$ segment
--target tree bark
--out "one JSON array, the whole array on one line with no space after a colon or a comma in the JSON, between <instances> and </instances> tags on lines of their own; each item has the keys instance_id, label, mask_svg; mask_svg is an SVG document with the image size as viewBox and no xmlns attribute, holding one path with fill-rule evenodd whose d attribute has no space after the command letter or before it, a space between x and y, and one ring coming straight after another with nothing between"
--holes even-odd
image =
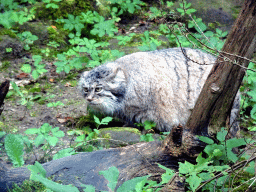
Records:
<instances>
[{"instance_id":1,"label":"tree bark","mask_svg":"<svg viewBox=\"0 0 256 192\"><path fill-rule=\"evenodd\" d=\"M172 169L177 170L179 162L187 161L194 162L197 154L203 150L203 146L199 142L194 134L203 135L209 123L215 126L220 126L225 125L227 117L245 71L239 67L225 61L220 57L209 76L186 126L186 130L181 127L173 128L169 136L162 142L158 141L133 145L122 148L111 149L79 154L48 162L43 165L47 172L47 177L54 176L54 181L61 180L63 184L72 184L79 187L83 184L89 184L95 186L97 190L109 190L106 179L97 172L105 170L112 166L116 166L120 173L117 187L120 186L124 181L139 176L151 174L151 178L155 180L161 180L161 175L164 171L158 167L156 162ZM233 60L235 59L241 64L246 67L249 62L232 55L235 54L251 58L252 53L249 48L256 33L256 0L246 0L239 17L234 25L232 30L224 46L223 51L227 51L231 54L220 53ZM25 179L29 179L29 172L27 167L11 169L6 169L4 165L0 161L0 188L3 192L7 190L6 186L10 187L12 182L20 183ZM184 187L178 179L174 179L175 185L171 182L165 191L185 191Z\"/></svg>"},{"instance_id":2,"label":"tree bark","mask_svg":"<svg viewBox=\"0 0 256 192\"><path fill-rule=\"evenodd\" d=\"M7 94L9 90L9 86L10 82L9 80L5 80L0 86L0 116L3 110L4 100L6 96L6 94Z\"/></svg>"}]
</instances>

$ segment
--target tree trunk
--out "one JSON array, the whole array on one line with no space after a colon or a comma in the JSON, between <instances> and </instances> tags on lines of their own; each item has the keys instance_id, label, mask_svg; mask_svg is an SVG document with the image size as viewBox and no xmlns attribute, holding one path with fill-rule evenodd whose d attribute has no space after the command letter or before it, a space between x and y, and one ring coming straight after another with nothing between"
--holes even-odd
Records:
<instances>
[{"instance_id":1,"label":"tree trunk","mask_svg":"<svg viewBox=\"0 0 256 192\"><path fill-rule=\"evenodd\" d=\"M6 95L9 90L9 86L10 82L9 80L5 80L0 86L0 116L3 110L4 100Z\"/></svg>"},{"instance_id":2,"label":"tree trunk","mask_svg":"<svg viewBox=\"0 0 256 192\"><path fill-rule=\"evenodd\" d=\"M245 71L239 67L225 61L219 57L208 78L185 129L181 127L173 128L170 134L164 142L157 141L146 143L141 143L121 148L112 149L97 151L89 153L82 153L75 155L48 162L43 165L47 172L47 176L54 176L54 181L61 180L63 184L72 184L78 187L82 184L90 184L96 187L97 191L102 190L110 190L107 186L107 182L103 176L97 173L101 170L105 170L112 166L116 166L120 173L118 183L118 187L126 180L139 176L151 174L151 178L155 180L161 180L161 175L164 171L158 167L156 163L159 163L167 167L177 170L179 162L186 160L191 162L195 161L195 154L203 150L203 146L200 145L194 134L203 134L207 130L207 126L210 122L212 126L221 126L225 125L227 117ZM239 17L234 25L232 30L224 46L223 51L228 51L230 54L221 53L232 60L235 59L241 64L241 58L231 55L235 54L251 58L252 54L249 48L256 33L256 0L246 0ZM27 168L6 169L0 161L0 188L3 192L7 190L6 186L10 187L12 182L20 183L25 179L29 179L29 172ZM165 191L185 191L184 187L178 179L174 179L174 186L171 182ZM243 60L243 66L247 66L249 61Z\"/></svg>"},{"instance_id":3,"label":"tree trunk","mask_svg":"<svg viewBox=\"0 0 256 192\"><path fill-rule=\"evenodd\" d=\"M232 29L228 36L221 52L206 81L188 121L186 127L191 130L195 134L207 133L207 128L212 130L209 131L215 133L219 131L221 127L225 127L227 123L226 122L231 111L232 104L240 86L244 76L246 67L248 67L249 61L241 57L245 57L251 59L254 50L255 44L254 40L256 32L256 4L255 0L246 0L238 18L234 24ZM244 67L244 68L234 64L235 62Z\"/></svg>"}]
</instances>

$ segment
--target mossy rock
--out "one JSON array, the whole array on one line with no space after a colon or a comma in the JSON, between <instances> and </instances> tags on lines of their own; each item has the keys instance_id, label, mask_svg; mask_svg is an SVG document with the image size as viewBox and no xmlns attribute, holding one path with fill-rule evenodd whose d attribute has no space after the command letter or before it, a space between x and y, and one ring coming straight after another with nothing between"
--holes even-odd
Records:
<instances>
[{"instance_id":1,"label":"mossy rock","mask_svg":"<svg viewBox=\"0 0 256 192\"><path fill-rule=\"evenodd\" d=\"M134 128L118 127L113 127L109 128L106 128L98 130L100 131L99 137L106 138L106 140L103 140L104 145L108 145L111 147L116 147L123 146L129 144L134 144L140 142L140 137L141 133L138 129Z\"/></svg>"},{"instance_id":2,"label":"mossy rock","mask_svg":"<svg viewBox=\"0 0 256 192\"><path fill-rule=\"evenodd\" d=\"M50 8L46 8L46 4L42 3L38 3L36 6L36 18L38 18L42 20L54 20L58 19L65 18L70 14L74 15L78 15L82 12L86 12L85 13L90 10L94 10L93 8L92 1L78 0L65 0L67 1L53 2L59 6L60 7L56 9Z\"/></svg>"},{"instance_id":3,"label":"mossy rock","mask_svg":"<svg viewBox=\"0 0 256 192\"><path fill-rule=\"evenodd\" d=\"M27 22L25 23L24 24L20 26L19 30L20 32L29 31L34 35L36 35L38 38L38 40L34 41L34 44L39 45L43 44L49 39L49 35L48 32L47 27L50 27L45 25L41 22Z\"/></svg>"},{"instance_id":4,"label":"mossy rock","mask_svg":"<svg viewBox=\"0 0 256 192\"><path fill-rule=\"evenodd\" d=\"M16 38L12 38L7 35L0 35L0 39L2 39L1 43L0 44L0 58L3 59L12 59L16 57L21 57L23 56L25 52L24 51L24 44L17 39Z\"/></svg>"},{"instance_id":5,"label":"mossy rock","mask_svg":"<svg viewBox=\"0 0 256 192\"><path fill-rule=\"evenodd\" d=\"M13 32L14 31L9 29L3 28L0 27L0 35L2 36L3 35L7 35L12 38L16 38L16 34ZM1 38L0 41L2 40Z\"/></svg>"}]
</instances>

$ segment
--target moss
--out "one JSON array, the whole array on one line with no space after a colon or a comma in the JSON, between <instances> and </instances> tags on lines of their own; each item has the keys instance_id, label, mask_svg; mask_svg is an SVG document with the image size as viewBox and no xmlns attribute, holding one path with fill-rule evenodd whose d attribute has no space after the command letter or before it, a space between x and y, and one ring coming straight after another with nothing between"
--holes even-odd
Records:
<instances>
[{"instance_id":1,"label":"moss","mask_svg":"<svg viewBox=\"0 0 256 192\"><path fill-rule=\"evenodd\" d=\"M247 172L240 172L239 176L236 175L236 178L233 180L234 175L232 175L230 179L234 182L233 184L233 188L238 187L236 186L241 186L235 190L233 191L237 192L241 191L245 191L249 188L247 187L252 183L250 182L246 184L244 184L245 182L254 177L254 175ZM254 184L250 189L250 191L256 191L256 187ZM226 182L225 186L228 187L229 182Z\"/></svg>"},{"instance_id":2,"label":"moss","mask_svg":"<svg viewBox=\"0 0 256 192\"><path fill-rule=\"evenodd\" d=\"M4 28L0 28L0 35L7 35L12 38L16 38L16 35L13 31L13 30L8 29Z\"/></svg>"},{"instance_id":3,"label":"moss","mask_svg":"<svg viewBox=\"0 0 256 192\"><path fill-rule=\"evenodd\" d=\"M42 183L30 180L25 180L22 184L21 186L16 185L18 184L13 184L13 186L11 190L8 191L12 192L25 192L23 191L30 192L42 192L46 190L46 188Z\"/></svg>"},{"instance_id":4,"label":"moss","mask_svg":"<svg viewBox=\"0 0 256 192\"><path fill-rule=\"evenodd\" d=\"M65 1L55 2L59 7L58 9L49 8L45 8L47 4L43 3L38 3L36 6L36 18L38 18L44 20L54 20L62 18L65 18L69 15L67 14L78 15L82 12L86 12L90 10L93 10L92 2L91 1L79 0L69 0Z\"/></svg>"},{"instance_id":5,"label":"moss","mask_svg":"<svg viewBox=\"0 0 256 192\"><path fill-rule=\"evenodd\" d=\"M2 71L7 70L10 66L10 61L3 61L1 66L0 64L0 71Z\"/></svg>"},{"instance_id":6,"label":"moss","mask_svg":"<svg viewBox=\"0 0 256 192\"><path fill-rule=\"evenodd\" d=\"M49 36L49 41L54 41L62 45L65 44L66 44L66 40L68 33L68 31L66 31L60 27L56 28L58 27L51 25L53 26L51 26L47 28Z\"/></svg>"}]
</instances>

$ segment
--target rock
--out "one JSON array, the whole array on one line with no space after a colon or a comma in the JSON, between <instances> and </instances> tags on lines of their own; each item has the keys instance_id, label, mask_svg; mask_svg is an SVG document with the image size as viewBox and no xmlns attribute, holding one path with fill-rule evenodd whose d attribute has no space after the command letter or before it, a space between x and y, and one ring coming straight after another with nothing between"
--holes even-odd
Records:
<instances>
[{"instance_id":1,"label":"rock","mask_svg":"<svg viewBox=\"0 0 256 192\"><path fill-rule=\"evenodd\" d=\"M17 39L16 38L12 38L7 35L3 35L1 36L0 37L1 41L0 42L0 58L1 60L6 59L12 59L16 57L22 57L24 54L24 48L23 50L24 44ZM10 48L13 49L9 52L6 51L6 48Z\"/></svg>"},{"instance_id":2,"label":"rock","mask_svg":"<svg viewBox=\"0 0 256 192\"><path fill-rule=\"evenodd\" d=\"M140 136L141 134L139 130L135 128L116 127L111 127L113 128L108 128L100 129L100 135L98 136L105 138L110 138L110 140L102 140L102 144L107 145L109 145L109 147L117 147L124 146L130 144L134 144L140 142Z\"/></svg>"},{"instance_id":3,"label":"rock","mask_svg":"<svg viewBox=\"0 0 256 192\"><path fill-rule=\"evenodd\" d=\"M22 25L21 25L19 30L24 31L30 31L32 34L37 36L38 38L38 40L34 41L34 44L39 45L44 44L47 39L48 41L49 36L48 32L47 27L49 27L47 24L47 26L45 25L41 22L27 22Z\"/></svg>"}]
</instances>

